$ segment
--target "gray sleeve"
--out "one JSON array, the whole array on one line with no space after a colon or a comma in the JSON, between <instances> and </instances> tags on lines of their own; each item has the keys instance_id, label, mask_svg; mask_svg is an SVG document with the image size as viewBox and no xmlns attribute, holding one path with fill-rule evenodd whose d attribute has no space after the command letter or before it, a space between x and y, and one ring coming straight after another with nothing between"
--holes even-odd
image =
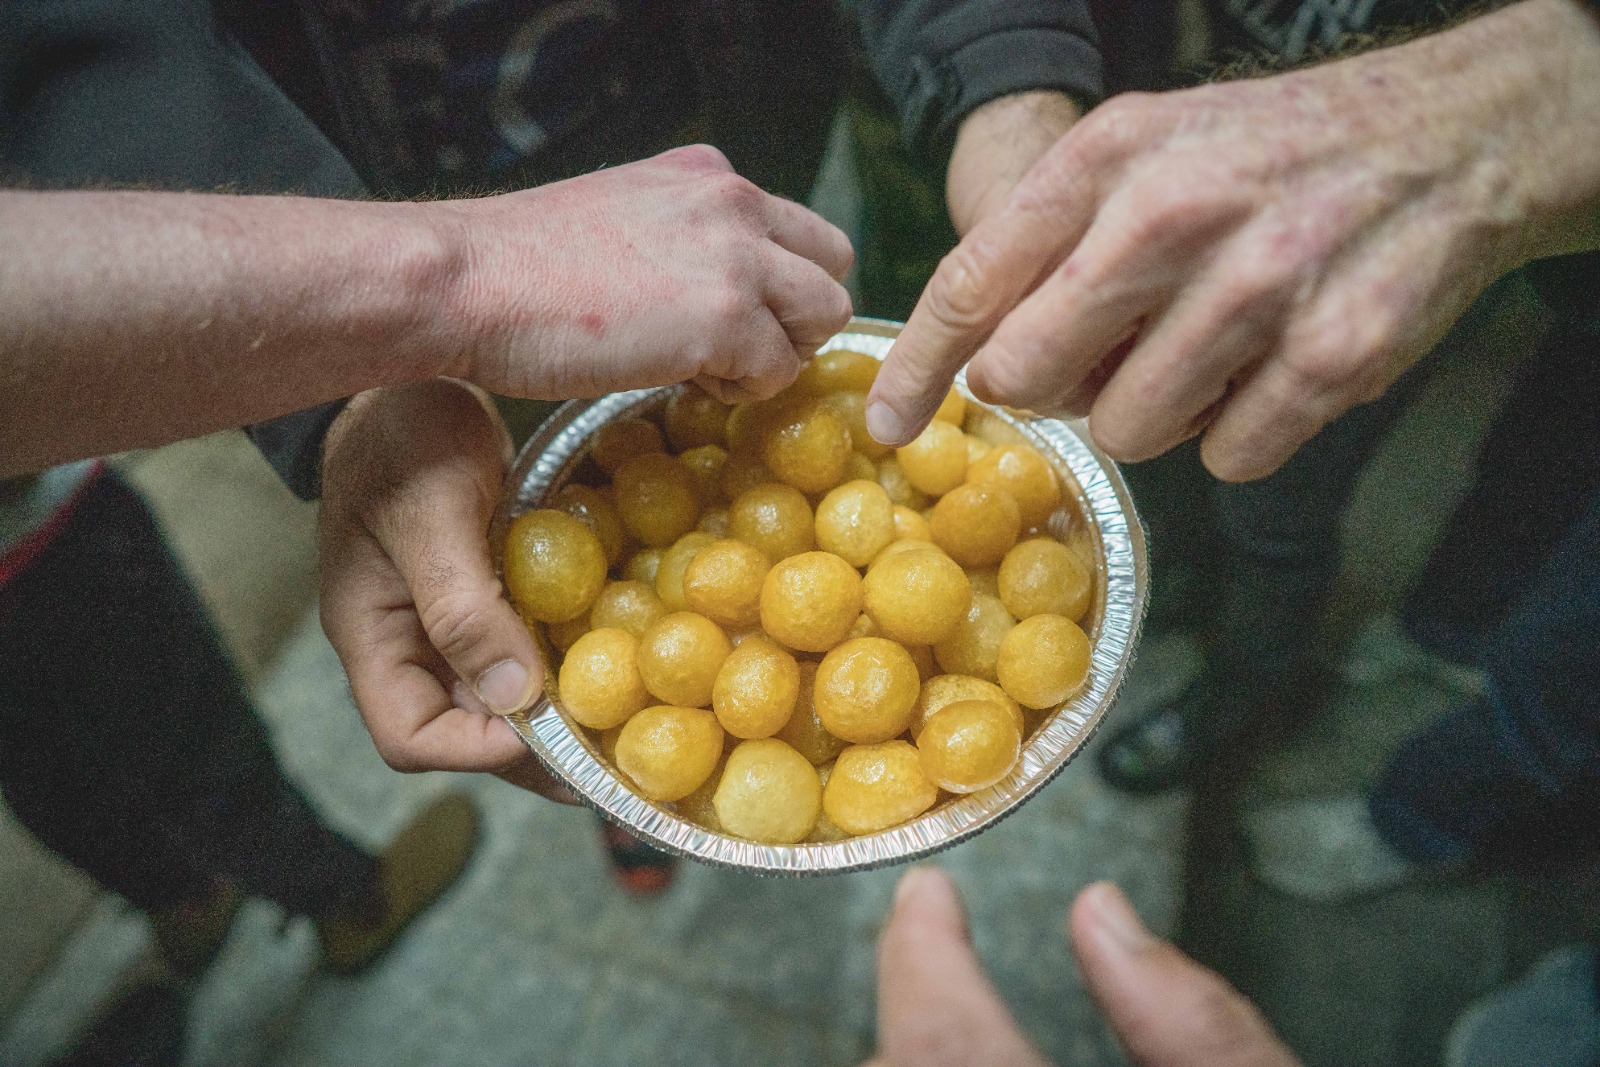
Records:
<instances>
[{"instance_id":1,"label":"gray sleeve","mask_svg":"<svg viewBox=\"0 0 1600 1067\"><path fill-rule=\"evenodd\" d=\"M1102 91L1102 61L1096 31L1085 0L855 0L852 6L875 77L899 111L903 136L913 149L941 159L948 153L960 121L982 104L999 97L1028 90L1053 89L1067 94L1086 109L1098 101Z\"/></svg>"}]
</instances>

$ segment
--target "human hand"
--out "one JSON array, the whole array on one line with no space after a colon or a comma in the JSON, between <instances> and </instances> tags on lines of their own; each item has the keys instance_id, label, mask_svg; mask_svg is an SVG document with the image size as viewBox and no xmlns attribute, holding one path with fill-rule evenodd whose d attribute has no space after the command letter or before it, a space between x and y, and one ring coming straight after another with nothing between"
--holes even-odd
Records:
<instances>
[{"instance_id":1,"label":"human hand","mask_svg":"<svg viewBox=\"0 0 1600 1067\"><path fill-rule=\"evenodd\" d=\"M571 803L571 796L550 778L501 715L528 707L540 693L544 670L530 633L501 594L485 536L512 450L506 429L486 395L462 382L443 379L364 392L352 399L326 435L321 516L321 611L323 627L346 669L352 696L380 755L394 770L490 771L533 791Z\"/></svg>"},{"instance_id":2,"label":"human hand","mask_svg":"<svg viewBox=\"0 0 1600 1067\"><path fill-rule=\"evenodd\" d=\"M767 397L792 382L802 361L849 320L852 303L840 283L854 258L845 234L802 206L768 194L736 175L718 150L700 144L526 191L480 199L423 205L461 252L457 283L448 287L446 320L461 325L447 344L463 354L451 373L502 393L535 399L564 399L693 380L725 402Z\"/></svg>"},{"instance_id":3,"label":"human hand","mask_svg":"<svg viewBox=\"0 0 1600 1067\"><path fill-rule=\"evenodd\" d=\"M1147 932L1121 892L1108 883L1096 883L1081 892L1072 909L1070 928L1073 947L1090 993L1133 1062L1144 1067L1298 1067L1298 1062L1250 1003L1220 977ZM947 876L933 868L915 868L901 879L892 914L879 942L879 1053L866 1067L1043 1067L1045 1061L1024 1037L983 972L973 952L961 902Z\"/></svg>"},{"instance_id":4,"label":"human hand","mask_svg":"<svg viewBox=\"0 0 1600 1067\"><path fill-rule=\"evenodd\" d=\"M1216 476L1237 481L1268 474L1342 410L1378 395L1437 340L1486 283L1530 258L1589 247L1600 239L1593 206L1600 194L1600 31L1593 16L1569 0L1531 0L1429 38L1294 73L1158 95L1122 95L1092 112L1049 150L998 211L977 225L939 267L877 380L867 418L876 437L902 444L924 427L957 369L970 358L968 384L979 398L1054 413L1089 413L1092 435L1115 459L1146 459L1203 430L1202 457Z\"/></svg>"}]
</instances>

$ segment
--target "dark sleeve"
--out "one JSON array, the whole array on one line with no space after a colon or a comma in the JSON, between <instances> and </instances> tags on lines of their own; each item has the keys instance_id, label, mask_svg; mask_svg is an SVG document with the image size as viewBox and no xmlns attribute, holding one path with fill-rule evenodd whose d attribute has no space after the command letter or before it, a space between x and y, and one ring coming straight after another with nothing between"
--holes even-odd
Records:
<instances>
[{"instance_id":1,"label":"dark sleeve","mask_svg":"<svg viewBox=\"0 0 1600 1067\"><path fill-rule=\"evenodd\" d=\"M1098 101L1102 90L1102 63L1097 34L1085 0L857 0L853 6L875 77L900 112L903 136L913 149L940 158L948 154L960 121L987 101L1026 90L1052 89L1064 92L1086 109Z\"/></svg>"},{"instance_id":2,"label":"dark sleeve","mask_svg":"<svg viewBox=\"0 0 1600 1067\"><path fill-rule=\"evenodd\" d=\"M0 155L0 179L38 188L126 186L357 197L363 186L344 158L230 35L207 0L167 0L158 4L127 4L96 0L0 0ZM246 429L252 439L295 494L309 499L318 493L323 436L343 402L338 401Z\"/></svg>"}]
</instances>

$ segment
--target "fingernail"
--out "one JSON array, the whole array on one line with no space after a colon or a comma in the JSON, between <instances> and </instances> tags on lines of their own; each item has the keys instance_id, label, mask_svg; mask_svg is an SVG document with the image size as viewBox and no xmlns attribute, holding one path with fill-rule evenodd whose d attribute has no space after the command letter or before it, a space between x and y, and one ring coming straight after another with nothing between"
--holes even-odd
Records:
<instances>
[{"instance_id":1,"label":"fingernail","mask_svg":"<svg viewBox=\"0 0 1600 1067\"><path fill-rule=\"evenodd\" d=\"M904 443L907 430L904 420L885 403L878 401L868 405L865 412L865 422L871 436L880 443L897 446Z\"/></svg>"},{"instance_id":2,"label":"fingernail","mask_svg":"<svg viewBox=\"0 0 1600 1067\"><path fill-rule=\"evenodd\" d=\"M1102 929L1124 948L1131 951L1142 951L1155 941L1121 891L1111 883L1103 882L1090 887L1086 892L1093 894L1091 898L1094 913Z\"/></svg>"},{"instance_id":3,"label":"fingernail","mask_svg":"<svg viewBox=\"0 0 1600 1067\"><path fill-rule=\"evenodd\" d=\"M520 711L532 700L529 672L517 661L508 659L492 666L480 676L474 688L477 694L491 710L498 714L505 715Z\"/></svg>"}]
</instances>

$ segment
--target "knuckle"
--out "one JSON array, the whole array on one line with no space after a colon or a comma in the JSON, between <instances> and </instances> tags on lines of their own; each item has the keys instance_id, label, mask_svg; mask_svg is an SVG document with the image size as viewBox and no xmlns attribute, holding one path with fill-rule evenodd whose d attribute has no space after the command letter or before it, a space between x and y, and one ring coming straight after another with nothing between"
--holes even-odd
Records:
<instances>
[{"instance_id":1,"label":"knuckle","mask_svg":"<svg viewBox=\"0 0 1600 1067\"><path fill-rule=\"evenodd\" d=\"M1017 406L1026 406L1042 394L1040 377L1028 363L1007 349L997 348L991 344L980 359L975 359L968 369L969 387L982 392L986 402Z\"/></svg>"},{"instance_id":2,"label":"knuckle","mask_svg":"<svg viewBox=\"0 0 1600 1067\"><path fill-rule=\"evenodd\" d=\"M430 641L446 660L453 663L471 654L488 634L489 618L485 600L477 589L469 590L452 590L443 594L421 610L420 617Z\"/></svg>"},{"instance_id":3,"label":"knuckle","mask_svg":"<svg viewBox=\"0 0 1600 1067\"><path fill-rule=\"evenodd\" d=\"M698 143L673 149L665 155L676 162L692 170L701 171L731 171L732 167L723 152L709 144Z\"/></svg>"},{"instance_id":4,"label":"knuckle","mask_svg":"<svg viewBox=\"0 0 1600 1067\"><path fill-rule=\"evenodd\" d=\"M750 221L756 218L767 194L747 179L729 170L713 175L707 179L709 192L719 206L744 221Z\"/></svg>"},{"instance_id":5,"label":"knuckle","mask_svg":"<svg viewBox=\"0 0 1600 1067\"><path fill-rule=\"evenodd\" d=\"M941 323L948 328L965 332L985 325L991 313L986 298L988 268L974 242L964 240L942 259L926 292L929 312Z\"/></svg>"}]
</instances>

